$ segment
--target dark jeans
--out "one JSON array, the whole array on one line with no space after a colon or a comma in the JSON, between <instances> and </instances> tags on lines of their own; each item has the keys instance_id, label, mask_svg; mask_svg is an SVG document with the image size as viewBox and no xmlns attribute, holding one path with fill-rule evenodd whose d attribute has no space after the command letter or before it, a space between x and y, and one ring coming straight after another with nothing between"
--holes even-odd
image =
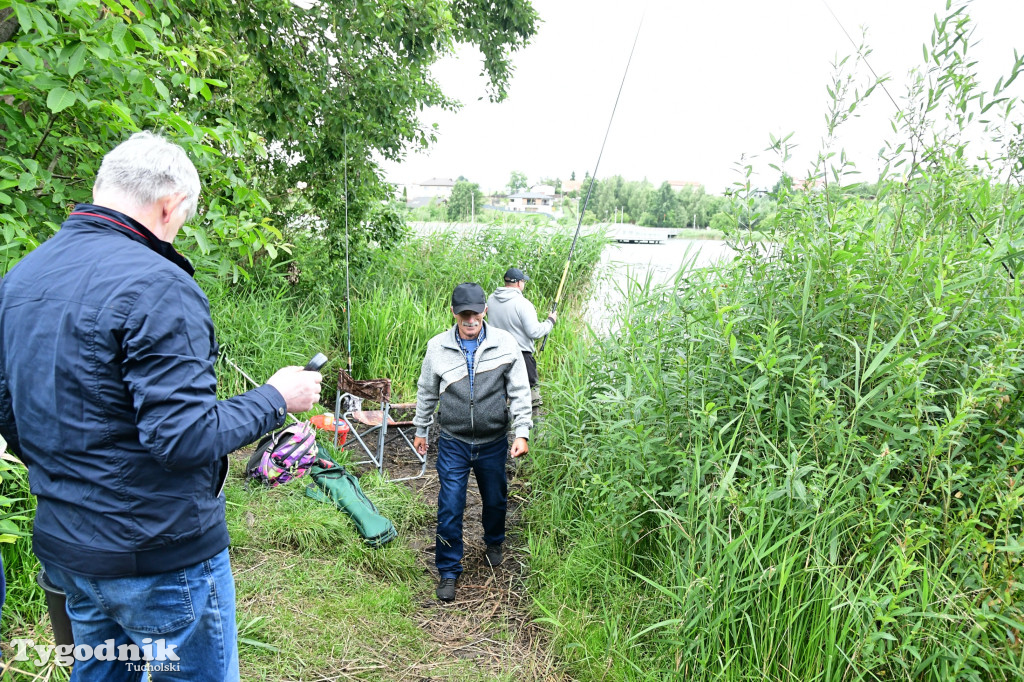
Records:
<instances>
[{"instance_id":1,"label":"dark jeans","mask_svg":"<svg viewBox=\"0 0 1024 682\"><path fill-rule=\"evenodd\" d=\"M538 383L537 363L532 352L526 351L522 351L522 355L526 366L528 377L529 386L532 388L536 387Z\"/></svg>"},{"instance_id":2,"label":"dark jeans","mask_svg":"<svg viewBox=\"0 0 1024 682\"><path fill-rule=\"evenodd\" d=\"M470 469L475 473L482 501L483 540L487 544L502 544L505 538L505 524L507 500L507 483L505 468L508 445L506 437L488 444L471 445L442 433L438 442L437 468L440 485L438 496L438 518L435 557L436 566L441 578L457 578L463 570L461 561L464 554L463 535L463 520Z\"/></svg>"}]
</instances>

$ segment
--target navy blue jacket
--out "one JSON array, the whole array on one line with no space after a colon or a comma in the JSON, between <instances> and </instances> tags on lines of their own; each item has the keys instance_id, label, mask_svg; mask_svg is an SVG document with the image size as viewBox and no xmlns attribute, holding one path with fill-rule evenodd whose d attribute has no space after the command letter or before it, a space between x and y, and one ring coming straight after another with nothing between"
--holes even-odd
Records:
<instances>
[{"instance_id":1,"label":"navy blue jacket","mask_svg":"<svg viewBox=\"0 0 1024 682\"><path fill-rule=\"evenodd\" d=\"M57 234L26 256L0 282L0 433L28 468L31 491L38 499L32 545L39 559L75 573L97 577L146 575L187 567L214 556L229 545L221 486L227 471L227 454L283 424L287 405L278 391L268 384L228 400L217 400L214 364L218 350L207 299L195 282L189 262L132 218L101 206L78 204Z\"/></svg>"}]
</instances>

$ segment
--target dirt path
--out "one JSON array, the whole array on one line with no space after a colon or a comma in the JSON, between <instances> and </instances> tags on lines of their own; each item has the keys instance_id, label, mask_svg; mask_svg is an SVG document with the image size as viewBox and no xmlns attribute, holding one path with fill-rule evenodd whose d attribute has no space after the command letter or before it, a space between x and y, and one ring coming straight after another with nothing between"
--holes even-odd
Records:
<instances>
[{"instance_id":1,"label":"dirt path","mask_svg":"<svg viewBox=\"0 0 1024 682\"><path fill-rule=\"evenodd\" d=\"M464 520L465 556L455 602L445 604L433 598L438 576L434 567L434 524L429 524L408 540L422 569L426 589L417 614L420 626L437 645L429 667L444 669L459 660L472 662L482 679L510 679L518 682L537 681L569 682L570 678L559 672L548 654L543 631L531 622L529 596L526 589L528 562L523 550L525 541L521 533L521 510L527 499L528 482L518 475L518 462L509 459L507 469L509 480L509 501L504 560L498 568L489 567L484 559L481 518L482 505L474 475L470 476ZM406 482L431 508L436 509L439 483L436 471L436 439L431 439L426 476ZM397 447L389 447L385 460L388 472L394 478L417 474L420 468L407 450L403 455ZM441 680L424 670L417 680Z\"/></svg>"}]
</instances>

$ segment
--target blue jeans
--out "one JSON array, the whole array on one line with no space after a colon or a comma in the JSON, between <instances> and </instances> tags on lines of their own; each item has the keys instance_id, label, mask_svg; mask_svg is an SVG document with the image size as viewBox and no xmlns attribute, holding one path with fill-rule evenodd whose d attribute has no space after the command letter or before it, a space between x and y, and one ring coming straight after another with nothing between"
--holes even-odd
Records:
<instances>
[{"instance_id":1,"label":"blue jeans","mask_svg":"<svg viewBox=\"0 0 1024 682\"><path fill-rule=\"evenodd\" d=\"M505 524L507 501L507 482L505 468L508 445L506 437L488 444L471 445L442 433L438 442L437 468L440 485L438 496L438 519L435 555L435 563L441 578L457 578L463 570L461 562L464 553L463 538L463 518L470 470L475 473L482 501L483 540L487 544L502 544L505 538Z\"/></svg>"},{"instance_id":2,"label":"blue jeans","mask_svg":"<svg viewBox=\"0 0 1024 682\"><path fill-rule=\"evenodd\" d=\"M239 681L235 612L235 590L227 549L213 557L186 568L154 575L117 578L88 578L44 563L44 568L51 581L65 591L76 647L85 644L95 648L113 639L112 649L133 643L144 653L147 646L158 659L161 651L160 642L180 660L164 655L165 661L152 660L150 675L152 682L179 681ZM71 682L134 682L143 679L145 661L91 660L74 661Z\"/></svg>"}]
</instances>

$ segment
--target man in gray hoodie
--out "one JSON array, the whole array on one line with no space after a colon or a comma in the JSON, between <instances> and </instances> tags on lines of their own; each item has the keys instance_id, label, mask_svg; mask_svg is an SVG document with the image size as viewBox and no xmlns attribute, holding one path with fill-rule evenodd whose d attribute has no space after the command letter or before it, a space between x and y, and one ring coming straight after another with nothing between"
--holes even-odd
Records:
<instances>
[{"instance_id":1,"label":"man in gray hoodie","mask_svg":"<svg viewBox=\"0 0 1024 682\"><path fill-rule=\"evenodd\" d=\"M525 283L530 279L520 268L508 268L504 276L504 286L497 289L489 298L487 302L490 323L493 327L507 331L514 337L521 351L526 364L533 406L538 407L541 403L541 397L537 387L538 381L537 364L533 354L534 350L534 339L539 339L550 333L557 319L556 312L551 312L544 322L539 322L535 307L523 294Z\"/></svg>"}]
</instances>

